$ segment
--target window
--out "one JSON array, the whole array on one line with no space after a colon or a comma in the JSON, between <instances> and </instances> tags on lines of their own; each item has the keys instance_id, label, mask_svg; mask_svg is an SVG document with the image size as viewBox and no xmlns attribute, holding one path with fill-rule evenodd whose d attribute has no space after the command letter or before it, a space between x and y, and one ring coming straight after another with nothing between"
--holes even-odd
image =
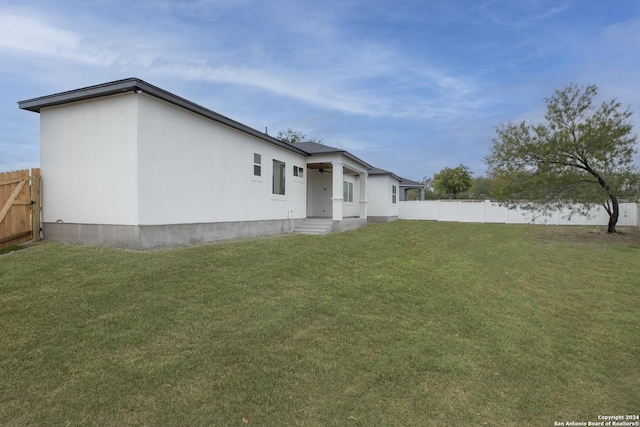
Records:
<instances>
[{"instance_id":1,"label":"window","mask_svg":"<svg viewBox=\"0 0 640 427\"><path fill-rule=\"evenodd\" d=\"M296 177L302 178L304 177L303 173L303 169L302 167L294 166L293 169L293 175Z\"/></svg>"},{"instance_id":2,"label":"window","mask_svg":"<svg viewBox=\"0 0 640 427\"><path fill-rule=\"evenodd\" d=\"M397 196L397 187L396 185L392 185L392 203L395 204L396 204Z\"/></svg>"},{"instance_id":3,"label":"window","mask_svg":"<svg viewBox=\"0 0 640 427\"><path fill-rule=\"evenodd\" d=\"M254 176L261 176L261 154L255 153L254 154Z\"/></svg>"},{"instance_id":4,"label":"window","mask_svg":"<svg viewBox=\"0 0 640 427\"><path fill-rule=\"evenodd\" d=\"M272 192L274 194L285 195L285 173L286 169L285 167L285 163L274 159L273 162L273 188Z\"/></svg>"},{"instance_id":5,"label":"window","mask_svg":"<svg viewBox=\"0 0 640 427\"><path fill-rule=\"evenodd\" d=\"M353 183L345 181L343 181L343 198L345 202L353 202Z\"/></svg>"}]
</instances>

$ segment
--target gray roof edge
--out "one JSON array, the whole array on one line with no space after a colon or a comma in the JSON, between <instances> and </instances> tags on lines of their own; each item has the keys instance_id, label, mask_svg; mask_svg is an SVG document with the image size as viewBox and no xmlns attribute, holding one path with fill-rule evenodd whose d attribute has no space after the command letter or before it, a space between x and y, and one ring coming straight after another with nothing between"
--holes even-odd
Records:
<instances>
[{"instance_id":1,"label":"gray roof edge","mask_svg":"<svg viewBox=\"0 0 640 427\"><path fill-rule=\"evenodd\" d=\"M298 144L303 145L301 146L306 147L305 143L306 144L311 144L311 146L315 145L323 147L323 151L316 151L310 150L308 152L305 148L301 148L302 150L307 152L310 157L319 156L327 154L339 154L344 156L363 165L366 169L370 169L374 167L347 151L339 148L326 145L318 142L308 141L309 142L304 142L293 144L294 146Z\"/></svg>"},{"instance_id":2,"label":"gray roof edge","mask_svg":"<svg viewBox=\"0 0 640 427\"><path fill-rule=\"evenodd\" d=\"M401 182L405 182L404 186L417 187L424 187L424 184L417 181L415 181L405 178L399 177L401 178Z\"/></svg>"},{"instance_id":3,"label":"gray roof edge","mask_svg":"<svg viewBox=\"0 0 640 427\"><path fill-rule=\"evenodd\" d=\"M140 91L210 119L278 146L308 157L309 153L290 144L285 143L279 140L250 127L162 89L137 78L128 78L122 80L96 85L23 101L18 102L19 108L39 113L42 108L91 99L127 92Z\"/></svg>"},{"instance_id":4,"label":"gray roof edge","mask_svg":"<svg viewBox=\"0 0 640 427\"><path fill-rule=\"evenodd\" d=\"M382 169L374 167L373 166L373 171L372 173L370 172L371 175L389 175L396 179L400 182L402 182L402 178L395 174L395 173Z\"/></svg>"},{"instance_id":5,"label":"gray roof edge","mask_svg":"<svg viewBox=\"0 0 640 427\"><path fill-rule=\"evenodd\" d=\"M345 150L335 150L337 151L331 153L338 153L343 155L348 158L361 164L366 168L368 169L372 168L372 166L366 162L356 156ZM319 155L324 154L322 153L318 153L314 155Z\"/></svg>"},{"instance_id":6,"label":"gray roof edge","mask_svg":"<svg viewBox=\"0 0 640 427\"><path fill-rule=\"evenodd\" d=\"M74 102L89 99L121 93L134 90L137 82L141 81L135 78L128 78L116 81L63 92L18 102L19 108L39 113L42 108Z\"/></svg>"}]
</instances>

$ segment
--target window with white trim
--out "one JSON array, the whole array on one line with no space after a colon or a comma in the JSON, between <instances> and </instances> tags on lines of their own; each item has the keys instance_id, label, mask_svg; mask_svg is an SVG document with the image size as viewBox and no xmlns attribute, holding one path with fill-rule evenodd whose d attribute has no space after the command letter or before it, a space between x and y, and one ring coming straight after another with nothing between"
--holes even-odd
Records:
<instances>
[{"instance_id":1,"label":"window with white trim","mask_svg":"<svg viewBox=\"0 0 640 427\"><path fill-rule=\"evenodd\" d=\"M343 181L343 198L345 202L353 202L353 183L345 181Z\"/></svg>"},{"instance_id":2,"label":"window with white trim","mask_svg":"<svg viewBox=\"0 0 640 427\"><path fill-rule=\"evenodd\" d=\"M293 167L293 175L296 177L303 178L304 176L304 170L302 167L294 166Z\"/></svg>"},{"instance_id":3,"label":"window with white trim","mask_svg":"<svg viewBox=\"0 0 640 427\"><path fill-rule=\"evenodd\" d=\"M285 195L285 177L286 167L285 163L274 159L273 162L273 166L272 183L273 181L272 190L273 194Z\"/></svg>"},{"instance_id":4,"label":"window with white trim","mask_svg":"<svg viewBox=\"0 0 640 427\"><path fill-rule=\"evenodd\" d=\"M396 185L392 185L392 203L395 204L396 204L397 198L397 187Z\"/></svg>"},{"instance_id":5,"label":"window with white trim","mask_svg":"<svg viewBox=\"0 0 640 427\"><path fill-rule=\"evenodd\" d=\"M253 171L254 176L256 176L260 177L261 175L261 154L257 153L254 153L254 173Z\"/></svg>"}]
</instances>

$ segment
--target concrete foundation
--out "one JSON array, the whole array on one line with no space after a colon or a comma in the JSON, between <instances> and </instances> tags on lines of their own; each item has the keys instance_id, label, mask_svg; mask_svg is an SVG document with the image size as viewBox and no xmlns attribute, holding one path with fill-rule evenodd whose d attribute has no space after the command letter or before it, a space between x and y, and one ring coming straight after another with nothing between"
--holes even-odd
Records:
<instances>
[{"instance_id":1,"label":"concrete foundation","mask_svg":"<svg viewBox=\"0 0 640 427\"><path fill-rule=\"evenodd\" d=\"M251 221L216 223L151 225L113 225L91 224L43 223L43 233L44 239L61 242L99 246L106 246L142 250L186 246L210 242L235 239L250 238L281 234L291 233L295 227L303 219L290 219L286 220Z\"/></svg>"},{"instance_id":2,"label":"concrete foundation","mask_svg":"<svg viewBox=\"0 0 640 427\"><path fill-rule=\"evenodd\" d=\"M370 223L383 223L390 222L398 220L398 216L369 216L366 220Z\"/></svg>"},{"instance_id":3,"label":"concrete foundation","mask_svg":"<svg viewBox=\"0 0 640 427\"><path fill-rule=\"evenodd\" d=\"M290 219L286 220L249 221L213 223L151 225L116 225L61 223L43 223L43 238L48 240L76 244L85 244L95 246L105 246L140 250L144 250L187 246L211 242L236 239L251 238L273 235L292 233L296 226L302 223L304 219ZM367 219L353 218L346 218L341 221L333 221L332 231L339 232L356 229L367 225Z\"/></svg>"},{"instance_id":4,"label":"concrete foundation","mask_svg":"<svg viewBox=\"0 0 640 427\"><path fill-rule=\"evenodd\" d=\"M83 224L68 223L42 223L43 239L59 242L78 244L85 244L99 246L107 246L134 249L140 249L139 244L139 233L140 229L138 226L126 225Z\"/></svg>"},{"instance_id":5,"label":"concrete foundation","mask_svg":"<svg viewBox=\"0 0 640 427\"><path fill-rule=\"evenodd\" d=\"M345 218L340 221L334 221L332 230L336 232L341 232L356 229L367 225L367 219L353 218Z\"/></svg>"}]
</instances>

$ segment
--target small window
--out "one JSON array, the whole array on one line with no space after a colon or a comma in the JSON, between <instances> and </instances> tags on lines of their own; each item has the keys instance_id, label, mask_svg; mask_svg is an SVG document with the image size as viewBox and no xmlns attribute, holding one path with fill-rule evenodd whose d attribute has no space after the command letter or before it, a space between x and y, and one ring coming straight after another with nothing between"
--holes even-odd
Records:
<instances>
[{"instance_id":1,"label":"small window","mask_svg":"<svg viewBox=\"0 0 640 427\"><path fill-rule=\"evenodd\" d=\"M303 169L302 167L294 166L293 169L293 175L296 177L302 178L304 177L303 173Z\"/></svg>"},{"instance_id":2,"label":"small window","mask_svg":"<svg viewBox=\"0 0 640 427\"><path fill-rule=\"evenodd\" d=\"M284 195L285 193L285 172L286 170L285 163L274 159L273 162L273 183L272 190L273 194Z\"/></svg>"},{"instance_id":3,"label":"small window","mask_svg":"<svg viewBox=\"0 0 640 427\"><path fill-rule=\"evenodd\" d=\"M397 196L397 187L396 185L392 185L392 203L395 204L396 204Z\"/></svg>"},{"instance_id":4,"label":"small window","mask_svg":"<svg viewBox=\"0 0 640 427\"><path fill-rule=\"evenodd\" d=\"M261 176L261 154L255 153L254 154L254 176Z\"/></svg>"},{"instance_id":5,"label":"small window","mask_svg":"<svg viewBox=\"0 0 640 427\"><path fill-rule=\"evenodd\" d=\"M345 202L353 202L353 183L345 181L343 181L343 198Z\"/></svg>"}]
</instances>

